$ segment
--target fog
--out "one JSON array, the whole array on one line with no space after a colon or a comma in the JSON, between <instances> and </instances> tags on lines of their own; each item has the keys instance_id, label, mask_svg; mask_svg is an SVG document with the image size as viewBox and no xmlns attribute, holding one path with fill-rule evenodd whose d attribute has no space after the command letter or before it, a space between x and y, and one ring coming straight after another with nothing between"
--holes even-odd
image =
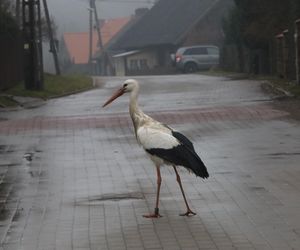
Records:
<instances>
[{"instance_id":1,"label":"fog","mask_svg":"<svg viewBox=\"0 0 300 250\"><path fill-rule=\"evenodd\" d=\"M88 10L89 4L89 0L49 0L48 3L49 10L51 15L54 19L58 27L58 34L59 36L64 32L75 32L88 31L89 12ZM100 19L104 19L129 16L133 14L136 8L145 7L152 8L154 0L103 0L105 1L96 0L96 4L98 13Z\"/></svg>"},{"instance_id":2,"label":"fog","mask_svg":"<svg viewBox=\"0 0 300 250\"><path fill-rule=\"evenodd\" d=\"M47 0L49 11L51 16L54 20L57 26L57 38L60 40L64 32L89 32L89 0ZM133 14L137 8L145 7L152 8L154 0L96 0L96 6L98 11L98 15L100 19L105 19L129 16ZM49 44L44 44L44 69L46 72L55 73L52 54L49 53Z\"/></svg>"}]
</instances>

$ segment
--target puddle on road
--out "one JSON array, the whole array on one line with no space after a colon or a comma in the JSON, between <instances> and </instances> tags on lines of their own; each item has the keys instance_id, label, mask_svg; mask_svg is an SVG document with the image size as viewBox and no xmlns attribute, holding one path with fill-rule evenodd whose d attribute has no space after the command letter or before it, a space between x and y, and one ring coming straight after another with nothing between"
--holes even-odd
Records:
<instances>
[{"instance_id":1,"label":"puddle on road","mask_svg":"<svg viewBox=\"0 0 300 250\"><path fill-rule=\"evenodd\" d=\"M1 208L0 215L0 221L4 221L8 219L9 218L10 210L8 209L2 208L2 207L1 205L2 210Z\"/></svg>"},{"instance_id":2,"label":"puddle on road","mask_svg":"<svg viewBox=\"0 0 300 250\"><path fill-rule=\"evenodd\" d=\"M24 159L29 163L32 161L33 157L34 154L32 153L25 153L23 156Z\"/></svg>"},{"instance_id":3,"label":"puddle on road","mask_svg":"<svg viewBox=\"0 0 300 250\"><path fill-rule=\"evenodd\" d=\"M231 171L218 171L220 172L215 172L215 174L226 175L231 175L234 173Z\"/></svg>"},{"instance_id":4,"label":"puddle on road","mask_svg":"<svg viewBox=\"0 0 300 250\"><path fill-rule=\"evenodd\" d=\"M36 177L40 178L44 178L48 175L46 175L46 171L42 171L39 169L35 170L32 170L28 171L29 175L33 178L38 178Z\"/></svg>"},{"instance_id":5,"label":"puddle on road","mask_svg":"<svg viewBox=\"0 0 300 250\"><path fill-rule=\"evenodd\" d=\"M20 164L18 163L0 163L0 168L3 167L13 167L20 166Z\"/></svg>"},{"instance_id":6,"label":"puddle on road","mask_svg":"<svg viewBox=\"0 0 300 250\"><path fill-rule=\"evenodd\" d=\"M299 152L289 152L291 153L285 152L279 152L275 153L270 153L265 155L269 157L267 158L274 159L285 159L286 157L293 156L299 156L300 154Z\"/></svg>"},{"instance_id":7,"label":"puddle on road","mask_svg":"<svg viewBox=\"0 0 300 250\"><path fill-rule=\"evenodd\" d=\"M256 194L254 195L265 195L269 194L269 192L265 187L261 186L249 186L246 188L250 191L249 192Z\"/></svg>"},{"instance_id":8,"label":"puddle on road","mask_svg":"<svg viewBox=\"0 0 300 250\"><path fill-rule=\"evenodd\" d=\"M109 202L114 202L129 201L140 200L144 199L144 197L141 193L135 192L133 193L129 193L109 194L105 194L97 196L93 196L88 198L84 198L78 199L75 201L75 205L80 206L94 206L103 204Z\"/></svg>"},{"instance_id":9,"label":"puddle on road","mask_svg":"<svg viewBox=\"0 0 300 250\"><path fill-rule=\"evenodd\" d=\"M40 157L35 155L35 154L31 152L29 153L25 153L23 156L23 166L27 171L29 175L33 178L45 178L46 175L47 177L47 172L43 170L40 169L40 167L33 166L32 164L33 160L37 160L41 159ZM41 152L43 151L37 150L34 151L37 153Z\"/></svg>"},{"instance_id":10,"label":"puddle on road","mask_svg":"<svg viewBox=\"0 0 300 250\"><path fill-rule=\"evenodd\" d=\"M15 146L13 145L0 145L0 154L4 154L5 152L5 154L14 153L15 151Z\"/></svg>"},{"instance_id":11,"label":"puddle on road","mask_svg":"<svg viewBox=\"0 0 300 250\"><path fill-rule=\"evenodd\" d=\"M0 145L0 154L4 153L6 150L7 145Z\"/></svg>"},{"instance_id":12,"label":"puddle on road","mask_svg":"<svg viewBox=\"0 0 300 250\"><path fill-rule=\"evenodd\" d=\"M293 156L300 155L300 153L298 152L289 152L291 153L285 152L279 152L277 153L271 153L266 155L271 156Z\"/></svg>"}]
</instances>

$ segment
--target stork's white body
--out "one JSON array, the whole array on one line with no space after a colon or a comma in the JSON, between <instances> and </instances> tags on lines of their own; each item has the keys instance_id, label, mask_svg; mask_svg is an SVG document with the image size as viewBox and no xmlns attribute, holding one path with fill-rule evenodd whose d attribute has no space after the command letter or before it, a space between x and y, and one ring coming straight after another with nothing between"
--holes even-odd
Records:
<instances>
[{"instance_id":1,"label":"stork's white body","mask_svg":"<svg viewBox=\"0 0 300 250\"><path fill-rule=\"evenodd\" d=\"M178 140L174 137L172 136L171 131L170 129L166 128L162 125L156 124L145 124L137 129L137 138L138 140L145 150L148 150L152 148L171 149L179 145L180 144ZM164 164L170 165L171 163L157 156L148 153L151 159L155 164L160 166Z\"/></svg>"}]
</instances>

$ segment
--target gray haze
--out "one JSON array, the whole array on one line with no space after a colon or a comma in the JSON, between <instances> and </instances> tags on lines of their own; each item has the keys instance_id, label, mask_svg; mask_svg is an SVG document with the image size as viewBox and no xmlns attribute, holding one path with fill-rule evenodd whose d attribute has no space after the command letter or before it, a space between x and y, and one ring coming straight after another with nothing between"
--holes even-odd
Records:
<instances>
[{"instance_id":1,"label":"gray haze","mask_svg":"<svg viewBox=\"0 0 300 250\"><path fill-rule=\"evenodd\" d=\"M58 26L58 33L60 34L63 32L73 32L88 31L88 14L89 0L50 0L48 2L49 10L55 21ZM96 3L99 14L99 18L104 19L129 16L133 14L136 8L145 7L151 8L153 0L109 0L101 1L97 0Z\"/></svg>"},{"instance_id":2,"label":"gray haze","mask_svg":"<svg viewBox=\"0 0 300 250\"><path fill-rule=\"evenodd\" d=\"M89 0L48 0L47 2L51 16L54 18L55 22L58 27L57 34L57 38L60 40L62 37L62 33L67 32L87 32L89 29L89 12L87 8L89 7ZM136 8L146 7L150 8L154 5L150 3L155 1L151 0L107 0L102 2L98 0L96 2L98 13L100 19L106 19L120 17L124 17L129 16L133 14ZM44 43L44 70L50 73L54 73L54 66L52 54L49 53L49 45Z\"/></svg>"}]
</instances>

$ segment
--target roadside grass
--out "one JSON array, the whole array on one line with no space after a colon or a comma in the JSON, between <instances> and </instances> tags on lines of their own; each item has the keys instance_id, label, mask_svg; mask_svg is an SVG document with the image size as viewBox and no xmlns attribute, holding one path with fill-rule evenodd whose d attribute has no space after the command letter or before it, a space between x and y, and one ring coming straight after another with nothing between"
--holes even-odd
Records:
<instances>
[{"instance_id":1,"label":"roadside grass","mask_svg":"<svg viewBox=\"0 0 300 250\"><path fill-rule=\"evenodd\" d=\"M36 97L40 98L45 99L61 96L88 89L90 89L93 87L92 78L85 76L79 76L74 75L70 76L58 76L49 74L45 74L44 83L44 90L40 91L26 90L23 83L21 83L14 87L4 92L9 95L19 96Z\"/></svg>"},{"instance_id":2,"label":"roadside grass","mask_svg":"<svg viewBox=\"0 0 300 250\"><path fill-rule=\"evenodd\" d=\"M197 73L202 75L217 76L229 76L233 74L237 74L235 72L227 71L221 69L217 67L213 67L213 68L206 70L198 71Z\"/></svg>"},{"instance_id":3,"label":"roadside grass","mask_svg":"<svg viewBox=\"0 0 300 250\"><path fill-rule=\"evenodd\" d=\"M292 95L293 93L295 97L300 98L300 85L292 84L294 85L290 86L287 87L288 91L292 93Z\"/></svg>"},{"instance_id":4,"label":"roadside grass","mask_svg":"<svg viewBox=\"0 0 300 250\"><path fill-rule=\"evenodd\" d=\"M282 90L289 93L290 94L296 98L300 98L300 85L295 83L295 82L280 78L272 76L260 76L255 78L257 79L269 82L272 86L275 89Z\"/></svg>"},{"instance_id":5,"label":"roadside grass","mask_svg":"<svg viewBox=\"0 0 300 250\"><path fill-rule=\"evenodd\" d=\"M300 98L300 85L296 84L295 82L273 76L261 75L256 75L244 73L240 73L227 71L220 69L211 69L211 70L199 72L199 74L214 76L221 76L228 77L234 80L245 79L250 79L262 81L267 82L271 85L274 90L282 90L289 93L293 96L297 98Z\"/></svg>"},{"instance_id":6,"label":"roadside grass","mask_svg":"<svg viewBox=\"0 0 300 250\"><path fill-rule=\"evenodd\" d=\"M18 105L18 103L14 101L11 97L7 96L0 96L0 107L17 107Z\"/></svg>"},{"instance_id":7,"label":"roadside grass","mask_svg":"<svg viewBox=\"0 0 300 250\"><path fill-rule=\"evenodd\" d=\"M25 90L24 83L20 83L12 88L5 91L1 93L0 100L0 105L3 107L8 107L17 106L17 103L13 100L11 96L33 97L38 98L44 99L44 100L74 93L87 90L93 88L93 81L91 77L86 76L78 75L58 76L49 74L44 74L44 90L39 91Z\"/></svg>"}]
</instances>

